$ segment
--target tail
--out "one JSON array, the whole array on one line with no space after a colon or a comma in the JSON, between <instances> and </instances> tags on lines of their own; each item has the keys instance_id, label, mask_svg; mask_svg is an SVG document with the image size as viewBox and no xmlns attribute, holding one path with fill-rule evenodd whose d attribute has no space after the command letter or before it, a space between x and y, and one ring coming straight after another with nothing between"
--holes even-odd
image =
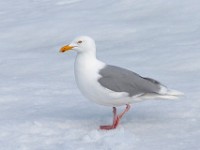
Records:
<instances>
[{"instance_id":1,"label":"tail","mask_svg":"<svg viewBox=\"0 0 200 150\"><path fill-rule=\"evenodd\" d=\"M167 87L161 86L161 89L159 94L161 94L157 97L165 99L178 99L179 97L184 95L185 94L181 92L176 90L170 89L165 88Z\"/></svg>"}]
</instances>

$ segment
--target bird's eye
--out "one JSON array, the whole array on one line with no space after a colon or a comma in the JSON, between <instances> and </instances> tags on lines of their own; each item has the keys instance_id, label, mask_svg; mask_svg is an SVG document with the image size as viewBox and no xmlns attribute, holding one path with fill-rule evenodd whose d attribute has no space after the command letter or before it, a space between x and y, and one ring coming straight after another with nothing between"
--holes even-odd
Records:
<instances>
[{"instance_id":1,"label":"bird's eye","mask_svg":"<svg viewBox=\"0 0 200 150\"><path fill-rule=\"evenodd\" d=\"M79 44L83 42L81 41L76 42Z\"/></svg>"}]
</instances>

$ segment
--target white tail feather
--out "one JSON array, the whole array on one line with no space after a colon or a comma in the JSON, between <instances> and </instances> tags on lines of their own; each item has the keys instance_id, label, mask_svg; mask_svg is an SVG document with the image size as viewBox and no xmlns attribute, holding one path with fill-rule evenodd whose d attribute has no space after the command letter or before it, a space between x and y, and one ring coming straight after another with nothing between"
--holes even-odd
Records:
<instances>
[{"instance_id":1,"label":"white tail feather","mask_svg":"<svg viewBox=\"0 0 200 150\"><path fill-rule=\"evenodd\" d=\"M137 99L138 97L139 101L141 99L156 99L154 98L159 99L170 99L172 100L179 99L179 95L180 96L184 95L184 93L174 90L170 89L168 89L164 86L161 86L161 88L159 92L159 94L155 94L151 93L139 95L133 98Z\"/></svg>"},{"instance_id":2,"label":"white tail feather","mask_svg":"<svg viewBox=\"0 0 200 150\"><path fill-rule=\"evenodd\" d=\"M160 95L158 96L157 97L157 98L166 99L170 99L174 100L179 98L179 97L171 95Z\"/></svg>"},{"instance_id":3,"label":"white tail feather","mask_svg":"<svg viewBox=\"0 0 200 150\"><path fill-rule=\"evenodd\" d=\"M168 89L167 93L165 94L175 96L181 96L185 94L181 92L176 90Z\"/></svg>"},{"instance_id":4,"label":"white tail feather","mask_svg":"<svg viewBox=\"0 0 200 150\"><path fill-rule=\"evenodd\" d=\"M158 96L159 98L166 99L178 99L180 95L181 96L185 94L179 91L170 89L166 89L165 93L160 93L162 94Z\"/></svg>"},{"instance_id":5,"label":"white tail feather","mask_svg":"<svg viewBox=\"0 0 200 150\"><path fill-rule=\"evenodd\" d=\"M169 89L164 86L161 86L160 93L160 95L158 95L158 98L167 99L178 99L180 95L181 96L185 94L181 92L176 90Z\"/></svg>"}]
</instances>

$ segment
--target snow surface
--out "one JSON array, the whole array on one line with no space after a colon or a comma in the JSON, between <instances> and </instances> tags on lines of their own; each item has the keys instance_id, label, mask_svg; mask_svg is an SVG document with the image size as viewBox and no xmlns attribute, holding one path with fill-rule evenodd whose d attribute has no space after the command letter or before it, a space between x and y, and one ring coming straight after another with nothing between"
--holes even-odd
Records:
<instances>
[{"instance_id":1,"label":"snow surface","mask_svg":"<svg viewBox=\"0 0 200 150\"><path fill-rule=\"evenodd\" d=\"M0 0L0 7L0 59L0 150L91 150L95 149L104 150L181 150L200 149L200 47L200 0L117 0L61 0L57 1L43 0L5 0ZM110 131L102 131L98 129L99 124L111 124L112 116L111 108L97 105L83 97L77 88L74 80L73 67L75 53L71 52L63 54L58 53L60 47L68 43L78 35L88 35L95 38L98 50L98 58L108 63L128 68L144 76L155 78L173 89L179 90L185 93L184 97L177 101L147 101L133 105L131 110L123 119L118 129Z\"/></svg>"}]
</instances>

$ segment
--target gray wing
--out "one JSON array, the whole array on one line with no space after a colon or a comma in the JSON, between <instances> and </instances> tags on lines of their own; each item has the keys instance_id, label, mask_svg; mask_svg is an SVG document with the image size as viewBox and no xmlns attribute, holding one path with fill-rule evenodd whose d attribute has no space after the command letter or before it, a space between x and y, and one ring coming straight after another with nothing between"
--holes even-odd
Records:
<instances>
[{"instance_id":1,"label":"gray wing","mask_svg":"<svg viewBox=\"0 0 200 150\"><path fill-rule=\"evenodd\" d=\"M131 97L135 95L141 94L152 93L159 94L160 89L161 87L161 83L155 80L154 79L141 77L141 76L129 70L114 66L108 65L107 64L104 68L99 71L99 73L101 76L101 78L97 81L104 87L113 91L120 92L127 92Z\"/></svg>"}]
</instances>

